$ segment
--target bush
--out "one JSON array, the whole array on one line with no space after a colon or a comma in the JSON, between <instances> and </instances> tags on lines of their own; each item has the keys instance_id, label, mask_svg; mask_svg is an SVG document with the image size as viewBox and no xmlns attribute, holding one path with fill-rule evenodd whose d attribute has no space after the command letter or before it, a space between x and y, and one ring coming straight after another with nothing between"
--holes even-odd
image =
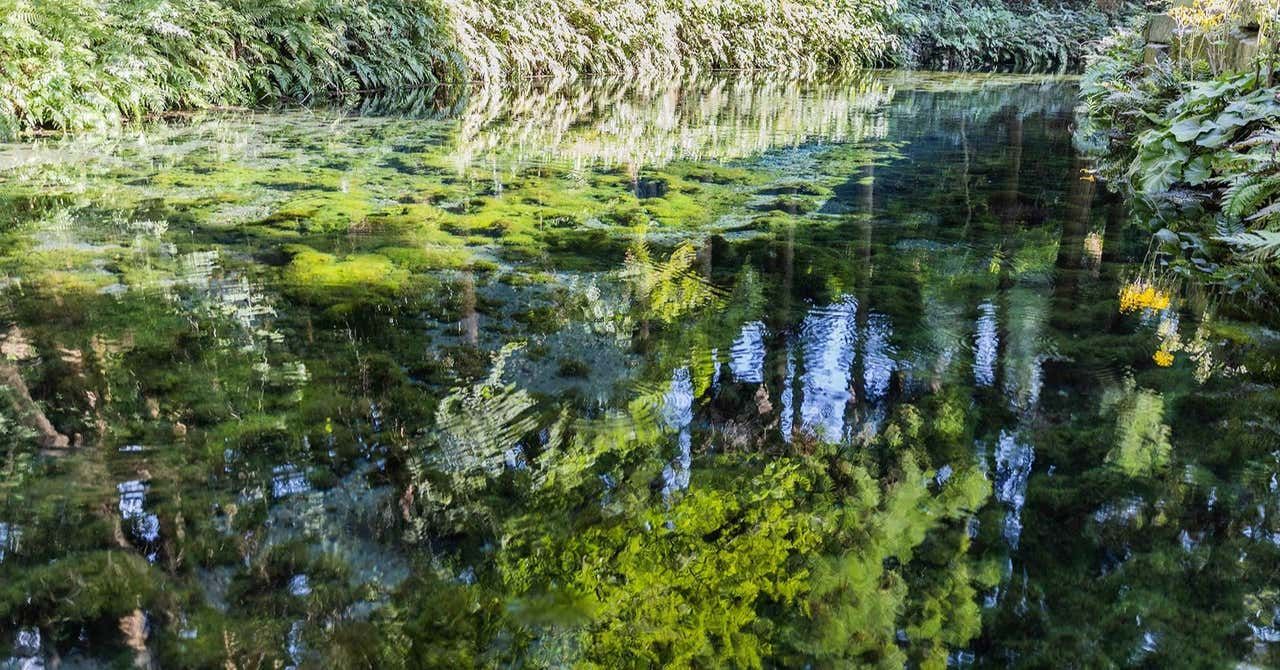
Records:
<instances>
[{"instance_id":1,"label":"bush","mask_svg":"<svg viewBox=\"0 0 1280 670\"><path fill-rule=\"evenodd\" d=\"M461 54L474 77L484 79L581 73L630 73L675 72L690 68L774 68L813 69L838 65L874 63L893 41L884 24L897 0L702 0L696 3L679 0L446 0Z\"/></svg>"},{"instance_id":2,"label":"bush","mask_svg":"<svg viewBox=\"0 0 1280 670\"><path fill-rule=\"evenodd\" d=\"M1121 6L1122 11L1109 14L1092 5L1078 9L1065 5L1042 5L1031 3L1014 6L999 0L908 0L893 20L895 32L902 37L902 49L895 55L894 62L898 65L951 69L1008 68L1023 70L1078 70L1082 65L1089 44L1105 36L1115 20L1130 10L1127 5Z\"/></svg>"}]
</instances>

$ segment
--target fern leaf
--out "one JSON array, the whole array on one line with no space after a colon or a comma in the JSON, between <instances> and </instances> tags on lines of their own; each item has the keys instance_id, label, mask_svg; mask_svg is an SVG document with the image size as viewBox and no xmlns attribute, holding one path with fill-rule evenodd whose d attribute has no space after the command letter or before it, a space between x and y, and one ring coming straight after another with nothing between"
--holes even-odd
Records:
<instances>
[{"instance_id":1,"label":"fern leaf","mask_svg":"<svg viewBox=\"0 0 1280 670\"><path fill-rule=\"evenodd\" d=\"M1229 236L1216 237L1215 239L1232 246L1245 260L1257 262L1267 262L1280 259L1280 231L1252 231Z\"/></svg>"}]
</instances>

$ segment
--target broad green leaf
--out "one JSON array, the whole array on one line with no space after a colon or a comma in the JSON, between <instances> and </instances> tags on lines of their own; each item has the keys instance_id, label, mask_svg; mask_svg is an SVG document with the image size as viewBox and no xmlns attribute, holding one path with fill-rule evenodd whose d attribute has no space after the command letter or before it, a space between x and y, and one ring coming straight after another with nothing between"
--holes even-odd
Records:
<instances>
[{"instance_id":1,"label":"broad green leaf","mask_svg":"<svg viewBox=\"0 0 1280 670\"><path fill-rule=\"evenodd\" d=\"M1205 124L1195 118L1189 118L1174 124L1170 129L1175 139L1179 142L1187 142L1197 137L1204 129Z\"/></svg>"},{"instance_id":2,"label":"broad green leaf","mask_svg":"<svg viewBox=\"0 0 1280 670\"><path fill-rule=\"evenodd\" d=\"M1184 170L1184 180L1189 184L1193 186L1197 186L1205 183L1211 177L1212 171L1210 165L1210 158L1207 156L1200 156L1188 163Z\"/></svg>"}]
</instances>

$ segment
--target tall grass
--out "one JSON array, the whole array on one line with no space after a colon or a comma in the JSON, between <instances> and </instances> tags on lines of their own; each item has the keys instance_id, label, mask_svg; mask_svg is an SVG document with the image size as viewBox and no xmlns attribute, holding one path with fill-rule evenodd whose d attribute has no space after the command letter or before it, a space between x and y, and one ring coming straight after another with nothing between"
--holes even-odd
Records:
<instances>
[{"instance_id":1,"label":"tall grass","mask_svg":"<svg viewBox=\"0 0 1280 670\"><path fill-rule=\"evenodd\" d=\"M251 105L274 100L308 101L340 92L403 89L446 82L476 80L493 83L536 77L564 79L579 75L667 76L710 69L768 69L810 73L849 65L896 64L969 68L1000 64L1028 67L1070 67L1084 44L1106 26L1100 11L1050 7L1033 2L1015 6L996 0L908 0L900 12L897 0L0 0L0 138L35 129L78 129L106 127L166 110Z\"/></svg>"},{"instance_id":2,"label":"tall grass","mask_svg":"<svg viewBox=\"0 0 1280 670\"><path fill-rule=\"evenodd\" d=\"M444 15L434 0L0 0L0 136L36 128L79 129L117 125L123 120L171 109L250 104L270 99L304 100L339 91L417 86L458 78L463 64L451 49Z\"/></svg>"},{"instance_id":3,"label":"tall grass","mask_svg":"<svg viewBox=\"0 0 1280 670\"><path fill-rule=\"evenodd\" d=\"M578 73L649 73L712 68L747 69L766 68L812 70L843 64L868 64L876 61L893 41L884 22L898 0L446 0L459 50L474 77L486 80L533 76L563 76Z\"/></svg>"}]
</instances>

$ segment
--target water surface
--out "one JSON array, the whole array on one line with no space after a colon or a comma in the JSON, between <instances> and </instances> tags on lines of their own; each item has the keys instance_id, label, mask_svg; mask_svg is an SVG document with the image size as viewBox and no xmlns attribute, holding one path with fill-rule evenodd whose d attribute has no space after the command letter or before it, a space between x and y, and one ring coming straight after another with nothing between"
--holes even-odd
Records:
<instances>
[{"instance_id":1,"label":"water surface","mask_svg":"<svg viewBox=\"0 0 1280 670\"><path fill-rule=\"evenodd\" d=\"M1104 193L1072 139L1075 86L1070 79L873 72L819 80L732 76L667 81L544 83L442 99L374 100L344 111L201 115L133 128L121 135L0 146L0 656L8 666L307 667L1216 667L1280 663L1280 430L1274 325L1233 318L1218 298L1163 274L1128 203Z\"/></svg>"}]
</instances>

